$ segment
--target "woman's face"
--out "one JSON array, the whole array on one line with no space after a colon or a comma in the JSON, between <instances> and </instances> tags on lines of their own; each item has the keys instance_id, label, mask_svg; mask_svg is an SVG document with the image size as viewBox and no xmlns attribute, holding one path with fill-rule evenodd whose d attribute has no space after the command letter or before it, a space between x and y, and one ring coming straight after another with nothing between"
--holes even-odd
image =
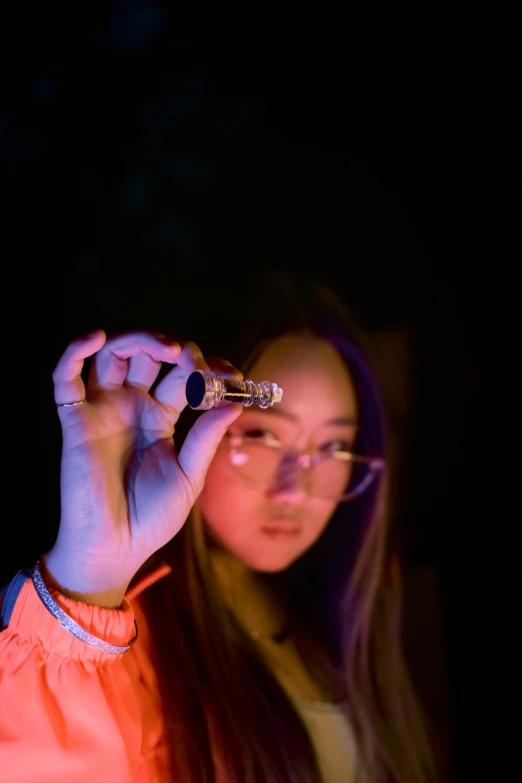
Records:
<instances>
[{"instance_id":1,"label":"woman's face","mask_svg":"<svg viewBox=\"0 0 522 783\"><path fill-rule=\"evenodd\" d=\"M229 430L230 435L248 436L263 446L266 442L277 443L289 449L289 457L281 459L279 468L271 483L263 486L245 480L243 473L231 463L228 437L224 438L208 471L204 489L198 501L211 536L222 546L251 569L263 572L277 572L285 569L314 544L326 526L337 505L337 499L314 495L310 471L300 469L294 454L353 447L356 433L357 405L354 387L348 371L338 352L328 342L300 335L285 335L271 343L248 372L248 377L257 382L264 380L275 382L283 389L283 400L270 409L246 408Z\"/></svg>"}]
</instances>

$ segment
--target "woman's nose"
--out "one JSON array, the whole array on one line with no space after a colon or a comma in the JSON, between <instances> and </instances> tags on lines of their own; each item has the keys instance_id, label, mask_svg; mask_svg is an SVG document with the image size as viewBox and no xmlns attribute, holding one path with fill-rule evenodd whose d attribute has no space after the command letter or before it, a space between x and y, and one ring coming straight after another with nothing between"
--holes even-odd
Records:
<instances>
[{"instance_id":1,"label":"woman's nose","mask_svg":"<svg viewBox=\"0 0 522 783\"><path fill-rule=\"evenodd\" d=\"M288 494L302 496L306 494L309 486L310 476L311 458L305 454L287 455L282 461L269 489L269 494Z\"/></svg>"}]
</instances>

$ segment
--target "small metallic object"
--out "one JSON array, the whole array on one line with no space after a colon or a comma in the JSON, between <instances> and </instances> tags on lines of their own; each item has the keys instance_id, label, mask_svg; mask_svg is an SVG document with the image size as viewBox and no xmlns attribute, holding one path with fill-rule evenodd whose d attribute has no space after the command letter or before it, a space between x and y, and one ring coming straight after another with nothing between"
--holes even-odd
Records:
<instances>
[{"instance_id":1,"label":"small metallic object","mask_svg":"<svg viewBox=\"0 0 522 783\"><path fill-rule=\"evenodd\" d=\"M69 403L56 404L56 407L72 407L80 405L86 402L85 398L84 400L77 401Z\"/></svg>"},{"instance_id":2,"label":"small metallic object","mask_svg":"<svg viewBox=\"0 0 522 783\"><path fill-rule=\"evenodd\" d=\"M241 403L245 408L255 404L262 408L268 408L282 400L283 390L274 383L263 381L257 384L250 380L238 381L222 378L209 371L196 370L188 378L186 384L186 396L189 406L195 410L208 410L217 406L224 401Z\"/></svg>"}]
</instances>

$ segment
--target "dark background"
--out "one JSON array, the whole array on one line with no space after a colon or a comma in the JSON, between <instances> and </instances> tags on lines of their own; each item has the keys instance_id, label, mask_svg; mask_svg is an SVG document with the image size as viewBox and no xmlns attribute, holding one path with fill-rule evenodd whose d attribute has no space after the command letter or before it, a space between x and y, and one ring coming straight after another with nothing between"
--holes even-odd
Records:
<instances>
[{"instance_id":1,"label":"dark background","mask_svg":"<svg viewBox=\"0 0 522 783\"><path fill-rule=\"evenodd\" d=\"M520 60L515 21L504 10L443 8L352 10L325 2L311 11L263 5L184 9L146 0L78 9L66 3L28 4L5 20L0 145L5 195L3 273L4 339L4 539L2 547L2 583L50 547L58 525L59 428L52 401L51 371L69 339L100 326L109 332L134 327L183 330L206 347L248 311L248 298L257 280L275 268L311 269L346 296L380 352L402 454L397 522L402 537L406 578L407 646L416 682L440 728L449 764L458 781L509 779L518 765L516 725L519 654L516 642L519 507L520 365Z\"/></svg>"}]
</instances>

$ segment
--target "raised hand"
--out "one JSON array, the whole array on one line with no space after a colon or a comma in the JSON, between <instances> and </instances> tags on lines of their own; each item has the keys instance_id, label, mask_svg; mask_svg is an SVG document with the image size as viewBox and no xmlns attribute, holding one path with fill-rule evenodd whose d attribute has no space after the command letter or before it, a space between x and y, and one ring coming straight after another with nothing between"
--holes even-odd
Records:
<instances>
[{"instance_id":1,"label":"raised hand","mask_svg":"<svg viewBox=\"0 0 522 783\"><path fill-rule=\"evenodd\" d=\"M172 437L175 425L186 403L185 386L188 375L195 369L210 369L233 378L242 378L241 373L221 360L205 360L199 347L193 342L175 343L158 334L134 332L108 338L101 330L69 344L54 371L55 397L62 426L63 444L61 471L61 519L57 541L45 558L47 571L58 586L69 594L97 603L118 605L132 577L148 557L169 541L182 527L203 485L207 469L226 430L243 410L239 404L228 404L206 412L196 420L177 455ZM151 392L163 362L175 365ZM82 378L84 359L93 356L87 387Z\"/></svg>"}]
</instances>

